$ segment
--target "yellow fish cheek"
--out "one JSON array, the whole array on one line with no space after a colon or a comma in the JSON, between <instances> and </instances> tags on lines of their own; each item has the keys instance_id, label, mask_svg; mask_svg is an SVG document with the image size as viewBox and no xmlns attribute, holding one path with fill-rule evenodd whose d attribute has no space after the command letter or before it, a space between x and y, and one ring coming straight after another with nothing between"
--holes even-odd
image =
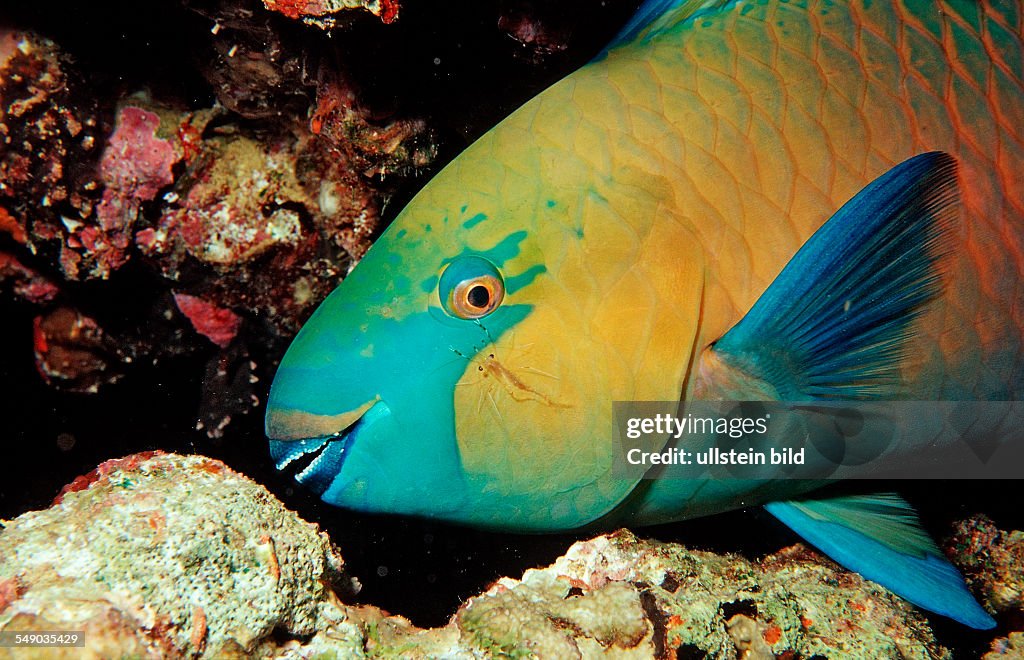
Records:
<instances>
[{"instance_id":1,"label":"yellow fish cheek","mask_svg":"<svg viewBox=\"0 0 1024 660\"><path fill-rule=\"evenodd\" d=\"M529 315L500 340L481 350L472 358L454 392L457 435L462 465L468 474L483 479L486 494L548 501L562 515L590 519L607 511L636 485L612 476L613 445L612 402L618 400L679 400L698 329L704 264L700 247L684 224L671 215L656 213L634 244L635 259L616 278L600 278L576 267L578 252L587 249L583 241L572 245L565 258L551 264L553 270L533 283L527 297L536 304Z\"/></svg>"},{"instance_id":2,"label":"yellow fish cheek","mask_svg":"<svg viewBox=\"0 0 1024 660\"><path fill-rule=\"evenodd\" d=\"M611 437L611 406L591 406L594 401L611 400L610 382L630 376L622 370L612 370L602 357L600 344L588 338L564 344L558 338L578 336L582 321L577 315L537 309L504 338L480 351L472 360L454 392L458 444L464 469L471 475L488 479L489 487L504 495L565 492L590 484L610 471L610 453L599 439Z\"/></svg>"}]
</instances>

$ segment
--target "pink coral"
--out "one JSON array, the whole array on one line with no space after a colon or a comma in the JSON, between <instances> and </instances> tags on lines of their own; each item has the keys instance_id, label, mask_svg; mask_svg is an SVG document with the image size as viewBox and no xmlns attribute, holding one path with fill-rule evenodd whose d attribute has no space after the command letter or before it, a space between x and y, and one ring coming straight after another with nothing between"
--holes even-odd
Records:
<instances>
[{"instance_id":1,"label":"pink coral","mask_svg":"<svg viewBox=\"0 0 1024 660\"><path fill-rule=\"evenodd\" d=\"M241 318L229 309L223 308L197 297L180 293L174 293L174 300L179 309L189 320L196 331L221 348L226 348L237 334L241 324Z\"/></svg>"},{"instance_id":2,"label":"pink coral","mask_svg":"<svg viewBox=\"0 0 1024 660\"><path fill-rule=\"evenodd\" d=\"M106 187L102 201L96 210L102 228L109 231L133 222L140 202L152 199L160 188L174 182L172 168L179 156L170 142L155 136L161 120L155 113L129 106L122 109L115 131L111 136L101 162L101 175Z\"/></svg>"},{"instance_id":3,"label":"pink coral","mask_svg":"<svg viewBox=\"0 0 1024 660\"><path fill-rule=\"evenodd\" d=\"M128 259L127 249L131 243L131 230L136 220L141 203L153 199L161 188L174 182L172 167L181 158L170 141L157 137L156 132L161 121L157 114L129 105L121 110L115 131L111 136L101 161L100 172L105 189L102 200L95 209L99 228L83 225L73 228L67 244L72 248L83 248L93 255L100 267L98 272L103 275L122 266Z\"/></svg>"}]
</instances>

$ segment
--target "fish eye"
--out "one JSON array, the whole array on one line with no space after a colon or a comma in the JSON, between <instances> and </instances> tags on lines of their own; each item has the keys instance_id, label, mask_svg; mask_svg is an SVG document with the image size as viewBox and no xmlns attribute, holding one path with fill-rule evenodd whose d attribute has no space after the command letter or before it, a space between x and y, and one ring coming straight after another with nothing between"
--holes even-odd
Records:
<instances>
[{"instance_id":1,"label":"fish eye","mask_svg":"<svg viewBox=\"0 0 1024 660\"><path fill-rule=\"evenodd\" d=\"M455 317L468 320L479 319L493 312L501 303L505 293L503 280L497 268L486 259L475 256L466 256L455 259L446 267L439 280L438 291L439 297L446 312Z\"/></svg>"},{"instance_id":2,"label":"fish eye","mask_svg":"<svg viewBox=\"0 0 1024 660\"><path fill-rule=\"evenodd\" d=\"M490 289L482 284L474 284L467 294L466 299L470 306L477 308L485 308L489 305L491 298Z\"/></svg>"}]
</instances>

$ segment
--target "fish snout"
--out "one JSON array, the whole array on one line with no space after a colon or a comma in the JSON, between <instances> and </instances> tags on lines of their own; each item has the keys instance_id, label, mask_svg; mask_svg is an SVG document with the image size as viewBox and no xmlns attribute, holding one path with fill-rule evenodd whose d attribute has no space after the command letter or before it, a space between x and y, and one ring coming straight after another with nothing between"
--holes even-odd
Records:
<instances>
[{"instance_id":1,"label":"fish snout","mask_svg":"<svg viewBox=\"0 0 1024 660\"><path fill-rule=\"evenodd\" d=\"M270 439L270 452L277 470L294 470L295 480L322 494L333 483L340 473L346 457L351 451L361 429L373 421L389 415L391 410L377 396L352 410L337 414L320 414L278 407L271 404L268 408L265 425L267 435Z\"/></svg>"}]
</instances>

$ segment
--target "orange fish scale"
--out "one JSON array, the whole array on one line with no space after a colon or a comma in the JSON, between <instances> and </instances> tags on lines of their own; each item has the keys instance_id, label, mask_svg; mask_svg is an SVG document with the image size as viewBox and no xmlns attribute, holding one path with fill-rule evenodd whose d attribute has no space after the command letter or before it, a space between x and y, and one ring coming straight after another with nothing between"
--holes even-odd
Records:
<instances>
[{"instance_id":1,"label":"orange fish scale","mask_svg":"<svg viewBox=\"0 0 1024 660\"><path fill-rule=\"evenodd\" d=\"M929 2L865 0L850 2L822 2L740 3L716 15L699 17L678 28L686 34L659 37L642 68L631 57L609 58L608 79L637 109L629 109L632 134L617 141L636 140L657 154L649 168L673 181L676 206L703 244L709 263L701 346L719 337L741 318L810 234L869 182L899 162L928 150L951 152L959 161L962 209L944 268L945 293L922 317L904 369L908 395L918 397L1020 398L1024 393L1022 337L1024 333L1024 307L1019 300L1024 282L1024 99L1021 2ZM657 98L640 99L629 91L655 82L661 87ZM675 141L664 138L673 129Z\"/></svg>"}]
</instances>

